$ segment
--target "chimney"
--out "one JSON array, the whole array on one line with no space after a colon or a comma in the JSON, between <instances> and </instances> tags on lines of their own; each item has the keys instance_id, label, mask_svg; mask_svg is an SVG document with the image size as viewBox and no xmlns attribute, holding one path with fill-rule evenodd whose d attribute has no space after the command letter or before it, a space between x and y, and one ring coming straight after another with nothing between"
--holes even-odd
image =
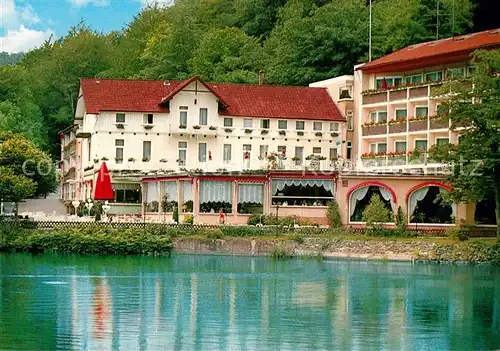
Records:
<instances>
[{"instance_id":1,"label":"chimney","mask_svg":"<svg viewBox=\"0 0 500 351\"><path fill-rule=\"evenodd\" d=\"M259 85L264 85L265 74L264 71L261 70L259 73Z\"/></svg>"}]
</instances>

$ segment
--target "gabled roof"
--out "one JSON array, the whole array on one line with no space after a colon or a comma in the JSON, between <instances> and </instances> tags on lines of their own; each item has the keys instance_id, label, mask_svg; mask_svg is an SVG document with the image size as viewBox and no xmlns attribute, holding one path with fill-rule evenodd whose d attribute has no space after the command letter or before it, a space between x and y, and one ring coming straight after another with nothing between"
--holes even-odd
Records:
<instances>
[{"instance_id":1,"label":"gabled roof","mask_svg":"<svg viewBox=\"0 0 500 351\"><path fill-rule=\"evenodd\" d=\"M481 48L491 48L500 47L500 29L496 29L471 34L416 44L406 47L361 66L360 69L367 73L388 72L402 71L416 69L428 66L444 64L469 60L472 52Z\"/></svg>"},{"instance_id":2,"label":"gabled roof","mask_svg":"<svg viewBox=\"0 0 500 351\"><path fill-rule=\"evenodd\" d=\"M346 121L325 88L272 86L266 85L250 85L226 83L205 83L196 76L184 81L121 80L107 79L81 79L82 97L85 101L86 113L97 114L102 111L131 112L168 112L163 102L170 100L180 91L194 81L199 81L212 92L223 106L219 113L226 116L318 120Z\"/></svg>"},{"instance_id":3,"label":"gabled roof","mask_svg":"<svg viewBox=\"0 0 500 351\"><path fill-rule=\"evenodd\" d=\"M204 86L217 97L220 103L225 106L229 106L228 105L220 95L216 92L207 84L201 80L199 76L194 76L184 81L171 91L161 102L162 103L166 102L172 99L174 96L185 88L190 84L194 82L198 82L202 84Z\"/></svg>"}]
</instances>

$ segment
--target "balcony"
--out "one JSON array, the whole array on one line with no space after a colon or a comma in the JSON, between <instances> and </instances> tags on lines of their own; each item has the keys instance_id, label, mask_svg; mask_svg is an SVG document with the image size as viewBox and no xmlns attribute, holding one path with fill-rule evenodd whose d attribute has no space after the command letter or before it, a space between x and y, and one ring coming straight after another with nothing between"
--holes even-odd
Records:
<instances>
[{"instance_id":1,"label":"balcony","mask_svg":"<svg viewBox=\"0 0 500 351\"><path fill-rule=\"evenodd\" d=\"M409 129L408 127L409 132L423 131L428 129L427 117L426 119L418 120L413 120L415 121L410 120L409 123Z\"/></svg>"},{"instance_id":2,"label":"balcony","mask_svg":"<svg viewBox=\"0 0 500 351\"><path fill-rule=\"evenodd\" d=\"M385 123L386 124L374 125L364 125L362 128L362 135L365 136L379 135L383 135L387 134L387 124Z\"/></svg>"},{"instance_id":3,"label":"balcony","mask_svg":"<svg viewBox=\"0 0 500 351\"><path fill-rule=\"evenodd\" d=\"M391 134L398 133L402 133L407 131L407 125L406 120L403 122L393 123L389 124L389 133Z\"/></svg>"},{"instance_id":4,"label":"balcony","mask_svg":"<svg viewBox=\"0 0 500 351\"><path fill-rule=\"evenodd\" d=\"M449 127L449 121L448 119L436 118L431 118L430 123L430 129L448 129Z\"/></svg>"},{"instance_id":5,"label":"balcony","mask_svg":"<svg viewBox=\"0 0 500 351\"><path fill-rule=\"evenodd\" d=\"M387 93L386 91L382 91L380 92L376 92L363 95L363 104L371 104L378 103L387 102Z\"/></svg>"},{"instance_id":6,"label":"balcony","mask_svg":"<svg viewBox=\"0 0 500 351\"><path fill-rule=\"evenodd\" d=\"M417 168L430 166L433 167L439 167L443 166L434 161L426 151L411 151L405 154L392 154L371 156L367 153L361 157L362 166L366 168L393 168L397 169L406 168Z\"/></svg>"},{"instance_id":7,"label":"balcony","mask_svg":"<svg viewBox=\"0 0 500 351\"><path fill-rule=\"evenodd\" d=\"M410 88L409 93L409 98L412 99L427 97L428 95L428 88L427 86L423 86L423 87L414 88Z\"/></svg>"}]
</instances>

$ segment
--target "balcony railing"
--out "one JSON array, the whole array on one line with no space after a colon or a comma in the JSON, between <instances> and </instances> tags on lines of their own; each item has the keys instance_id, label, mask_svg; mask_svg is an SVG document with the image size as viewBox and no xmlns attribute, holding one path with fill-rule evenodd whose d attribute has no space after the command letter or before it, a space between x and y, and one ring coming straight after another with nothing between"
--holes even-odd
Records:
<instances>
[{"instance_id":1,"label":"balcony railing","mask_svg":"<svg viewBox=\"0 0 500 351\"><path fill-rule=\"evenodd\" d=\"M398 155L388 155L372 157L362 157L361 159L363 167L370 168L393 167L395 168L400 167L409 168L416 167L420 167L430 165L437 166L437 162L432 159L427 152L409 152L408 154Z\"/></svg>"},{"instance_id":2,"label":"balcony railing","mask_svg":"<svg viewBox=\"0 0 500 351\"><path fill-rule=\"evenodd\" d=\"M442 129L448 129L450 125L448 118L441 118L434 116L429 117L423 116L425 117L413 117L413 118L396 121L392 121L382 124L366 124L362 126L362 136L372 136L401 133L410 132L414 132L431 130Z\"/></svg>"}]
</instances>

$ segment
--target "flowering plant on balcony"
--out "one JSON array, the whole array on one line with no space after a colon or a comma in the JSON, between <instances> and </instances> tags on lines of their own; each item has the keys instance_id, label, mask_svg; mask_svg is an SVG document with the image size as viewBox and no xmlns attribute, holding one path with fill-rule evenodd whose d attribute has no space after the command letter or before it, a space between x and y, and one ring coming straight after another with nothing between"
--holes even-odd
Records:
<instances>
[{"instance_id":1,"label":"flowering plant on balcony","mask_svg":"<svg viewBox=\"0 0 500 351\"><path fill-rule=\"evenodd\" d=\"M201 126L197 125L196 125L192 127L194 128L193 129L197 130L201 129Z\"/></svg>"},{"instance_id":2,"label":"flowering plant on balcony","mask_svg":"<svg viewBox=\"0 0 500 351\"><path fill-rule=\"evenodd\" d=\"M422 121L426 121L428 118L428 116L426 115L422 116L417 116L411 117L407 120L411 123L412 122Z\"/></svg>"},{"instance_id":3,"label":"flowering plant on balcony","mask_svg":"<svg viewBox=\"0 0 500 351\"><path fill-rule=\"evenodd\" d=\"M224 129L226 133L231 133L232 132L232 128L226 128Z\"/></svg>"},{"instance_id":4,"label":"flowering plant on balcony","mask_svg":"<svg viewBox=\"0 0 500 351\"><path fill-rule=\"evenodd\" d=\"M318 131L318 132L315 133L315 136L320 137L324 134L323 133Z\"/></svg>"},{"instance_id":5,"label":"flowering plant on balcony","mask_svg":"<svg viewBox=\"0 0 500 351\"><path fill-rule=\"evenodd\" d=\"M408 82L406 83L389 86L388 85L385 89L381 88L373 89L368 89L360 93L364 96L367 95L373 95L383 93L387 91L391 91L404 90L408 88L416 88L424 86L431 84L431 85L435 85L443 83L444 80L429 80L425 82Z\"/></svg>"},{"instance_id":6,"label":"flowering plant on balcony","mask_svg":"<svg viewBox=\"0 0 500 351\"><path fill-rule=\"evenodd\" d=\"M361 126L365 127L369 127L382 125L386 125L387 123L387 121L382 121L376 122L368 121L370 122L366 122Z\"/></svg>"},{"instance_id":7,"label":"flowering plant on balcony","mask_svg":"<svg viewBox=\"0 0 500 351\"><path fill-rule=\"evenodd\" d=\"M425 153L426 150L417 148L413 150L408 152L409 159L410 161L419 159L421 155Z\"/></svg>"},{"instance_id":8,"label":"flowering plant on balcony","mask_svg":"<svg viewBox=\"0 0 500 351\"><path fill-rule=\"evenodd\" d=\"M167 161L167 159L163 158L164 159L160 159L161 164L162 163L166 163Z\"/></svg>"},{"instance_id":9,"label":"flowering plant on balcony","mask_svg":"<svg viewBox=\"0 0 500 351\"><path fill-rule=\"evenodd\" d=\"M385 152L371 152L367 153L363 153L361 156L362 160L364 158L369 158L384 157L388 154Z\"/></svg>"},{"instance_id":10,"label":"flowering plant on balcony","mask_svg":"<svg viewBox=\"0 0 500 351\"><path fill-rule=\"evenodd\" d=\"M269 133L269 130L265 129L260 132L262 133L260 134L265 135Z\"/></svg>"},{"instance_id":11,"label":"flowering plant on balcony","mask_svg":"<svg viewBox=\"0 0 500 351\"><path fill-rule=\"evenodd\" d=\"M245 129L244 133L245 132L247 134L253 133L251 132L254 130L250 129Z\"/></svg>"},{"instance_id":12,"label":"flowering plant on balcony","mask_svg":"<svg viewBox=\"0 0 500 351\"><path fill-rule=\"evenodd\" d=\"M149 162L150 160L150 158L148 157L143 157L142 160L142 162Z\"/></svg>"},{"instance_id":13,"label":"flowering plant on balcony","mask_svg":"<svg viewBox=\"0 0 500 351\"><path fill-rule=\"evenodd\" d=\"M295 156L291 158L293 159L291 160L295 161L299 161L302 159L298 156Z\"/></svg>"},{"instance_id":14,"label":"flowering plant on balcony","mask_svg":"<svg viewBox=\"0 0 500 351\"><path fill-rule=\"evenodd\" d=\"M331 137L335 138L339 136L339 133L335 132L332 132L331 135Z\"/></svg>"},{"instance_id":15,"label":"flowering plant on balcony","mask_svg":"<svg viewBox=\"0 0 500 351\"><path fill-rule=\"evenodd\" d=\"M402 156L406 156L406 153L408 153L404 150L398 150L400 151L395 151L386 153L387 156L392 157Z\"/></svg>"},{"instance_id":16,"label":"flowering plant on balcony","mask_svg":"<svg viewBox=\"0 0 500 351\"><path fill-rule=\"evenodd\" d=\"M399 117L394 119L389 120L389 125L396 124L401 124L406 123L407 118L403 117Z\"/></svg>"},{"instance_id":17,"label":"flowering plant on balcony","mask_svg":"<svg viewBox=\"0 0 500 351\"><path fill-rule=\"evenodd\" d=\"M334 162L338 161L339 157L337 156L332 156L334 157L330 157L330 161L333 162Z\"/></svg>"},{"instance_id":18,"label":"flowering plant on balcony","mask_svg":"<svg viewBox=\"0 0 500 351\"><path fill-rule=\"evenodd\" d=\"M124 124L122 123L117 123L116 125L117 129L124 129Z\"/></svg>"},{"instance_id":19,"label":"flowering plant on balcony","mask_svg":"<svg viewBox=\"0 0 500 351\"><path fill-rule=\"evenodd\" d=\"M326 160L326 157L324 156L313 154L309 155L305 158L305 159L309 161L317 161Z\"/></svg>"},{"instance_id":20,"label":"flowering plant on balcony","mask_svg":"<svg viewBox=\"0 0 500 351\"><path fill-rule=\"evenodd\" d=\"M179 124L179 129L185 129L188 127L186 125L182 124L180 126Z\"/></svg>"},{"instance_id":21,"label":"flowering plant on balcony","mask_svg":"<svg viewBox=\"0 0 500 351\"><path fill-rule=\"evenodd\" d=\"M131 157L128 159L128 162L134 162L135 160L135 158Z\"/></svg>"},{"instance_id":22,"label":"flowering plant on balcony","mask_svg":"<svg viewBox=\"0 0 500 351\"><path fill-rule=\"evenodd\" d=\"M297 131L297 135L299 136L303 136L304 134L304 132L302 131Z\"/></svg>"},{"instance_id":23,"label":"flowering plant on balcony","mask_svg":"<svg viewBox=\"0 0 500 351\"><path fill-rule=\"evenodd\" d=\"M101 160L103 161L107 161L110 160L106 157L102 157Z\"/></svg>"},{"instance_id":24,"label":"flowering plant on balcony","mask_svg":"<svg viewBox=\"0 0 500 351\"><path fill-rule=\"evenodd\" d=\"M214 131L215 130L218 128L215 126L210 126L209 129L210 130Z\"/></svg>"},{"instance_id":25,"label":"flowering plant on balcony","mask_svg":"<svg viewBox=\"0 0 500 351\"><path fill-rule=\"evenodd\" d=\"M284 136L286 135L286 131L284 130L280 130L279 133L279 135Z\"/></svg>"}]
</instances>

